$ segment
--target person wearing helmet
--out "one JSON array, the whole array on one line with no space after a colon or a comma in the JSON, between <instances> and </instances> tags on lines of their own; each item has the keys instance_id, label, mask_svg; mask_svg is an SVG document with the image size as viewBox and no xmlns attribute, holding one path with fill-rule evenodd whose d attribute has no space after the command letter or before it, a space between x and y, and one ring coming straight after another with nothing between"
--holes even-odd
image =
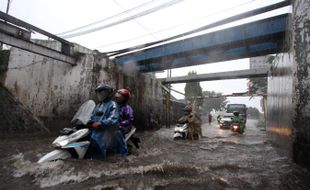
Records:
<instances>
[{"instance_id":1,"label":"person wearing helmet","mask_svg":"<svg viewBox=\"0 0 310 190\"><path fill-rule=\"evenodd\" d=\"M134 116L132 107L129 105L128 104L129 99L131 96L129 90L125 89L120 89L116 92L115 96L115 100L119 106L120 114L120 121L119 119L120 125L119 127L122 134L125 139L125 135L130 132L133 126ZM138 148L139 148L140 139L132 136L130 139L133 144Z\"/></svg>"},{"instance_id":2,"label":"person wearing helmet","mask_svg":"<svg viewBox=\"0 0 310 190\"><path fill-rule=\"evenodd\" d=\"M188 123L188 138L192 140L197 139L195 140L199 139L199 136L202 136L201 125L202 121L201 121L200 117L197 116L197 114L193 113L191 105L188 105L183 108L184 115L178 120L178 123L185 124L183 123Z\"/></svg>"},{"instance_id":3,"label":"person wearing helmet","mask_svg":"<svg viewBox=\"0 0 310 190\"><path fill-rule=\"evenodd\" d=\"M115 100L118 105L119 105L120 115L120 129L123 135L127 134L131 129L133 125L134 118L133 113L133 109L127 103L130 97L131 96L129 91L126 89L119 89L115 95Z\"/></svg>"},{"instance_id":4,"label":"person wearing helmet","mask_svg":"<svg viewBox=\"0 0 310 190\"><path fill-rule=\"evenodd\" d=\"M239 111L234 111L233 114L234 116L232 118L232 122L240 123L241 133L245 132L244 131L245 125L244 126L244 121L243 117L239 114Z\"/></svg>"},{"instance_id":5,"label":"person wearing helmet","mask_svg":"<svg viewBox=\"0 0 310 190\"><path fill-rule=\"evenodd\" d=\"M126 156L128 152L126 143L121 133L118 128L120 115L119 110L117 104L113 101L111 99L114 91L112 87L103 84L98 86L95 91L97 96L98 102L92 114L91 119L89 123L91 129L90 136L90 145L87 154L87 158L101 159L105 159L107 154L108 149L109 150Z\"/></svg>"}]
</instances>

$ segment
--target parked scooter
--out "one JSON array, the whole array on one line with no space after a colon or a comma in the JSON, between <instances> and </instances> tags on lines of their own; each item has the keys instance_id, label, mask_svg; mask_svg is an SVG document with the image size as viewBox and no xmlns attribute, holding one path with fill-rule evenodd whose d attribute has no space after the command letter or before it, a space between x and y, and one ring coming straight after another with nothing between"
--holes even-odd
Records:
<instances>
[{"instance_id":1,"label":"parked scooter","mask_svg":"<svg viewBox=\"0 0 310 190\"><path fill-rule=\"evenodd\" d=\"M177 123L174 129L174 134L173 138L176 140L177 139L183 139L183 140L187 138L188 131L188 127L187 123L182 124L178 123Z\"/></svg>"},{"instance_id":2,"label":"parked scooter","mask_svg":"<svg viewBox=\"0 0 310 190\"><path fill-rule=\"evenodd\" d=\"M83 159L86 153L90 143L89 140L84 138L91 132L88 128L89 122L93 111L95 107L95 102L92 100L88 100L82 105L74 116L71 122L74 127L72 128L65 128L60 131L60 136L55 139L52 144L54 147L56 149L48 153L39 159L38 163L42 163L54 160L63 159L74 158ZM127 134L125 138L126 142L135 132L136 128L132 128L132 130Z\"/></svg>"}]
</instances>

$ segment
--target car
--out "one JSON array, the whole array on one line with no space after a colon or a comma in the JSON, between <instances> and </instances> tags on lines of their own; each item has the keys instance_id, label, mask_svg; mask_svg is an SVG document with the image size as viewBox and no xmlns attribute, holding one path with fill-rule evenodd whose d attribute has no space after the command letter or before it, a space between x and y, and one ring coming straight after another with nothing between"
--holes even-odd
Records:
<instances>
[{"instance_id":1,"label":"car","mask_svg":"<svg viewBox=\"0 0 310 190\"><path fill-rule=\"evenodd\" d=\"M230 129L230 127L232 123L232 117L234 116L233 113L228 113L224 114L222 118L220 120L219 125L221 129Z\"/></svg>"}]
</instances>

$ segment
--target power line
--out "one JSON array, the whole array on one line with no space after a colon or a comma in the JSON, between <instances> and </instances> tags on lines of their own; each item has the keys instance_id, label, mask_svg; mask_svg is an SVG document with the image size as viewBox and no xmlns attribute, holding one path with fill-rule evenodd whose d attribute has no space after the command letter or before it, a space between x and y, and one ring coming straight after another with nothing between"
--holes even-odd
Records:
<instances>
[{"instance_id":1,"label":"power line","mask_svg":"<svg viewBox=\"0 0 310 190\"><path fill-rule=\"evenodd\" d=\"M86 25L75 28L67 31L56 34L57 35L61 35L59 36L69 33L82 29L98 24L102 22L107 21L116 17L117 17L121 16L129 12L132 12L138 9L140 9L144 7L154 3L157 0L154 0L150 1L146 3L139 5L130 9L126 10L122 12L108 17L91 23Z\"/></svg>"},{"instance_id":2,"label":"power line","mask_svg":"<svg viewBox=\"0 0 310 190\"><path fill-rule=\"evenodd\" d=\"M150 34L151 35L160 33L174 29L185 25L189 23L192 23L193 21L200 20L206 17L209 17L217 15L217 14L225 12L248 4L253 3L253 1L257 1L255 0L249 0L249 1L237 5L220 11L207 15L204 16L194 20L188 21L184 23L180 24L167 28L162 29L151 33ZM148 34L139 36L129 39L115 42L109 44L101 45L94 48L99 48L106 47L123 43L131 41L145 37L149 35L149 34Z\"/></svg>"},{"instance_id":3,"label":"power line","mask_svg":"<svg viewBox=\"0 0 310 190\"><path fill-rule=\"evenodd\" d=\"M185 1L183 0L172 0L154 7L141 12L133 15L126 18L120 19L122 20L117 21L104 25L91 29L80 32L79 32L72 34L61 36L64 38L71 38L83 35L94 32L110 27L126 22L132 20L149 14L160 10L164 8L166 8L180 2Z\"/></svg>"},{"instance_id":4,"label":"power line","mask_svg":"<svg viewBox=\"0 0 310 190\"><path fill-rule=\"evenodd\" d=\"M136 19L133 20L144 30L148 33L148 35L152 36L155 40L157 38L151 33L150 32L145 26ZM121 4L116 1L118 0L113 0L114 3L121 8L124 9L121 5Z\"/></svg>"}]
</instances>

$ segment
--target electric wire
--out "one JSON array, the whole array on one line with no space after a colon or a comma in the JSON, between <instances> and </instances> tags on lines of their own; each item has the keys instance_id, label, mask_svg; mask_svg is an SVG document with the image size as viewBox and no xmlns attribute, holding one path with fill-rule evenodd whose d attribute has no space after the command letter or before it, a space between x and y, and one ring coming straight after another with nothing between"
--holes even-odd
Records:
<instances>
[{"instance_id":1,"label":"electric wire","mask_svg":"<svg viewBox=\"0 0 310 190\"><path fill-rule=\"evenodd\" d=\"M150 1L146 3L139 5L130 9L126 10L122 12L108 17L91 23L66 31L56 34L57 35L61 36L66 34L71 33L75 31L83 29L100 23L103 22L107 21L114 18L121 16L129 12L133 12L133 11L137 10L154 3L157 0L154 0Z\"/></svg>"},{"instance_id":2,"label":"electric wire","mask_svg":"<svg viewBox=\"0 0 310 190\"><path fill-rule=\"evenodd\" d=\"M101 48L106 47L123 43L131 41L138 39L143 38L149 35L152 35L164 32L175 29L176 28L183 26L189 23L191 23L195 21L200 20L206 17L211 17L224 12L229 11L234 9L248 4L253 3L253 1L257 1L255 0L251 0L244 3L239 4L235 6L225 9L219 11L196 19L195 20L191 20L184 23L179 24L168 28L163 28L165 29L158 30L149 34L147 34L139 36L129 39L115 42L108 44L100 45L95 47L97 50L97 48Z\"/></svg>"},{"instance_id":3,"label":"electric wire","mask_svg":"<svg viewBox=\"0 0 310 190\"><path fill-rule=\"evenodd\" d=\"M185 0L173 0L156 6L138 13L133 15L108 24L100 26L90 29L72 34L70 34L62 36L62 37L66 39L80 36L91 33L107 28L135 19L152 13L171 6L177 3L184 1Z\"/></svg>"},{"instance_id":4,"label":"electric wire","mask_svg":"<svg viewBox=\"0 0 310 190\"><path fill-rule=\"evenodd\" d=\"M148 33L148 35L152 36L154 39L158 39L151 33L150 32L142 23L141 23L136 19L133 20L142 28L142 29ZM121 8L124 9L121 5L121 4L116 1L118 0L113 0L114 3Z\"/></svg>"}]
</instances>

